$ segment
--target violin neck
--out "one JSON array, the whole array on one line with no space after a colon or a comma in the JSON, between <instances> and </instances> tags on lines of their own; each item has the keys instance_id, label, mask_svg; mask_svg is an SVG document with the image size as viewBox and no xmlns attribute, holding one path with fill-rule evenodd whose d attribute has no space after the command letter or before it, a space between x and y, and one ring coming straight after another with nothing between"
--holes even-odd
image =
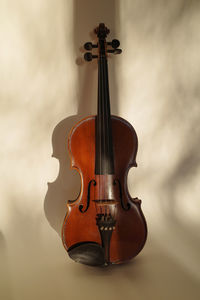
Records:
<instances>
[{"instance_id":1,"label":"violin neck","mask_svg":"<svg viewBox=\"0 0 200 300\"><path fill-rule=\"evenodd\" d=\"M110 106L109 87L108 74L108 70L107 59L105 55L100 55L98 62L98 108L96 120L96 149L95 170L95 174L114 174L114 162L113 153L112 134L111 121Z\"/></svg>"}]
</instances>

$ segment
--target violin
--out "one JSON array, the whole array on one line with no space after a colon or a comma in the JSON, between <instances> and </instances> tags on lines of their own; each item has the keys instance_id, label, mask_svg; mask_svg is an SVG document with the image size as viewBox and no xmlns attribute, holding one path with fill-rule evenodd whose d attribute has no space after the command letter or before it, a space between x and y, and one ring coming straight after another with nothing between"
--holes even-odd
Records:
<instances>
[{"instance_id":1,"label":"violin","mask_svg":"<svg viewBox=\"0 0 200 300\"><path fill-rule=\"evenodd\" d=\"M115 39L107 43L106 38L110 31L102 22L94 31L98 39L97 45L89 42L85 43L84 48L90 51L94 48L97 48L98 54L94 55L90 52L86 52L84 57L87 62L97 58L98 64L98 84L97 115L84 118L72 128L68 138L68 146L71 162L71 168L77 170L80 175L81 183L81 189L77 199L68 201L66 214L62 228L62 238L63 244L68 253L69 257L75 261L84 264L94 266L104 266L126 262L136 256L143 249L147 236L147 227L144 215L141 209L141 200L131 197L128 191L127 182L127 177L129 169L137 166L136 161L136 157L138 146L138 139L135 131L131 124L121 117L111 115L110 106L108 72L108 66L107 59L109 53L119 54L123 51L117 47L121 44Z\"/></svg>"}]
</instances>

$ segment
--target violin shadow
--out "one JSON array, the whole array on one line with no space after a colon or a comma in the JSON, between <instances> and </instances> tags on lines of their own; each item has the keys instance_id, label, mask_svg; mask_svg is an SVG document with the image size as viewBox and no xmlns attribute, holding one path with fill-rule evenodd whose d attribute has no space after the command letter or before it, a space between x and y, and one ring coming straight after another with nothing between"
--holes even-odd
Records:
<instances>
[{"instance_id":1,"label":"violin shadow","mask_svg":"<svg viewBox=\"0 0 200 300\"><path fill-rule=\"evenodd\" d=\"M58 158L59 164L59 172L57 177L55 181L48 183L48 189L45 197L44 204L44 209L45 215L49 223L54 230L60 235L63 221L66 212L66 208L67 200L75 198L74 196L74 192L79 190L80 183L77 172L71 172L70 167L70 161L69 157L67 153L67 140L68 134L72 126L76 123L78 119L78 115L74 115L67 118L63 120L57 124L53 131L52 138L52 142L53 152L52 157Z\"/></svg>"}]
</instances>

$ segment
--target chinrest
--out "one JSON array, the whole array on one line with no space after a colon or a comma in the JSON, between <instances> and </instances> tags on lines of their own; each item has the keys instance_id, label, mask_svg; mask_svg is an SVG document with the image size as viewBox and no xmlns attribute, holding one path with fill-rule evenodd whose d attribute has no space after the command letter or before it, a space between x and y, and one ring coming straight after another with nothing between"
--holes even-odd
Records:
<instances>
[{"instance_id":1,"label":"chinrest","mask_svg":"<svg viewBox=\"0 0 200 300\"><path fill-rule=\"evenodd\" d=\"M92 266L100 266L105 264L105 260L104 253L102 246L97 243L93 242L81 242L83 243L78 243L72 246L68 249L68 253L71 258L75 261L80 263Z\"/></svg>"}]
</instances>

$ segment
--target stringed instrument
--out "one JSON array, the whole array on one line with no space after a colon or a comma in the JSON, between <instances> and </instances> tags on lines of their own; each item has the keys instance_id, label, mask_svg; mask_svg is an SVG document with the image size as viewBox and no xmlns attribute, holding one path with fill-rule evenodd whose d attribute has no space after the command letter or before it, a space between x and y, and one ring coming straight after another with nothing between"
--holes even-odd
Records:
<instances>
[{"instance_id":1,"label":"stringed instrument","mask_svg":"<svg viewBox=\"0 0 200 300\"><path fill-rule=\"evenodd\" d=\"M95 30L98 40L97 45L87 42L84 46L87 51L97 47L98 54L94 55L90 52L86 52L84 57L87 62L97 57L98 65L98 94L97 115L84 118L73 127L68 138L68 147L71 160L71 167L79 172L81 180L81 190L77 199L68 201L67 210L62 229L62 236L63 244L70 257L77 262L93 266L115 264L122 263L129 260L137 255L142 249L145 243L147 236L147 227L145 219L141 209L141 201L137 198L131 198L127 186L127 177L129 169L137 166L136 161L136 157L138 145L138 141L136 133L132 125L125 120L117 116L112 116L110 112L110 107L107 58L109 53L119 54L123 51L117 47L121 44L115 39L110 42L106 42L106 38L109 33L109 29L102 22Z\"/></svg>"}]
</instances>

